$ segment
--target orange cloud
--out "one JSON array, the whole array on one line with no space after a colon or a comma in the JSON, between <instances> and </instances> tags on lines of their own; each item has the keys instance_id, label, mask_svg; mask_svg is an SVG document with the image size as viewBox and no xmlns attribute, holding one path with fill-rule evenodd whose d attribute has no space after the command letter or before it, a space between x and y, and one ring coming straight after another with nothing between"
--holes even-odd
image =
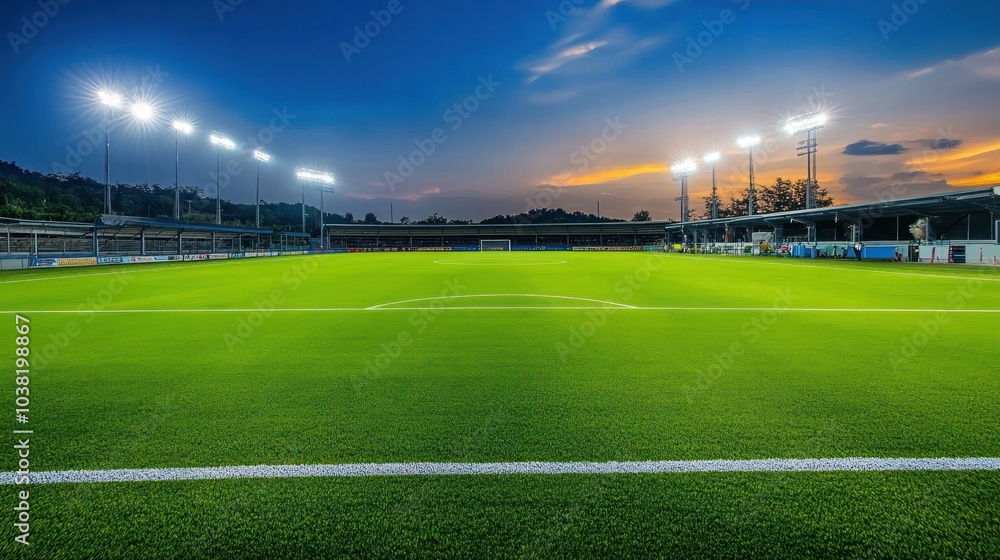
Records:
<instances>
[{"instance_id":1,"label":"orange cloud","mask_svg":"<svg viewBox=\"0 0 1000 560\"><path fill-rule=\"evenodd\" d=\"M657 173L658 174L669 174L670 169L668 165L660 164L642 164L633 166L613 168L580 175L574 175L570 173L561 174L547 179L545 183L569 187L603 184L619 181L641 175Z\"/></svg>"}]
</instances>

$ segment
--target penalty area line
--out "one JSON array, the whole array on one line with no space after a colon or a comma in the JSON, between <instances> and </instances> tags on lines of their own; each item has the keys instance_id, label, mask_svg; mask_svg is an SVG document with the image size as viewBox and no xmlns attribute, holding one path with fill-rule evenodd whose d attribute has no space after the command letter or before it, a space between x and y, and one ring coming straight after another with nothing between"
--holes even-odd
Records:
<instances>
[{"instance_id":1,"label":"penalty area line","mask_svg":"<svg viewBox=\"0 0 1000 560\"><path fill-rule=\"evenodd\" d=\"M859 458L664 461L606 462L509 462L487 463L411 463L316 465L245 466L202 468L168 468L35 472L30 474L30 484L64 484L187 481L237 479L397 477L438 476L559 475L618 475L643 474L806 472L960 471L1000 471L1000 458ZM0 473L0 485L13 485L18 473Z\"/></svg>"}]
</instances>

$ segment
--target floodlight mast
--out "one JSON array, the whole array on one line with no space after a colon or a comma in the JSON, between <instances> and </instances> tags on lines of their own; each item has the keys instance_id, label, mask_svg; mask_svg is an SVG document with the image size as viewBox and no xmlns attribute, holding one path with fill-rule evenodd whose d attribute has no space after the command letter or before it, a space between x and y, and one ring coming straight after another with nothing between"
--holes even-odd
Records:
<instances>
[{"instance_id":1,"label":"floodlight mast","mask_svg":"<svg viewBox=\"0 0 1000 560\"><path fill-rule=\"evenodd\" d=\"M714 221L718 219L719 202L717 190L716 173L716 164L721 160L721 154L718 152L710 152L704 156L704 162L712 165L712 196L711 217Z\"/></svg>"},{"instance_id":2,"label":"floodlight mast","mask_svg":"<svg viewBox=\"0 0 1000 560\"><path fill-rule=\"evenodd\" d=\"M193 127L190 123L183 121L174 121L173 126L175 133L175 193L174 220L180 220L181 216L180 188L179 181L179 137L181 133L188 135L193 132Z\"/></svg>"},{"instance_id":3,"label":"floodlight mast","mask_svg":"<svg viewBox=\"0 0 1000 560\"><path fill-rule=\"evenodd\" d=\"M799 143L798 156L807 156L807 168L806 209L812 209L815 205L814 189L817 176L816 169L816 155L818 146L817 131L825 127L828 117L822 112L815 112L796 117L789 120L786 126L786 131L791 135L806 133L807 139Z\"/></svg>"},{"instance_id":4,"label":"floodlight mast","mask_svg":"<svg viewBox=\"0 0 1000 560\"><path fill-rule=\"evenodd\" d=\"M104 214L111 214L112 210L110 181L110 130L112 121L114 117L113 113L114 109L121 107L123 100L120 94L114 91L108 90L102 90L98 95L100 102L104 109L106 130L105 182L104 205Z\"/></svg>"},{"instance_id":5,"label":"floodlight mast","mask_svg":"<svg viewBox=\"0 0 1000 560\"><path fill-rule=\"evenodd\" d=\"M256 204L256 224L257 228L261 228L260 205L260 174L261 164L270 162L271 156L258 147L253 151L253 156L257 163Z\"/></svg>"},{"instance_id":6,"label":"floodlight mast","mask_svg":"<svg viewBox=\"0 0 1000 560\"><path fill-rule=\"evenodd\" d=\"M335 176L331 173L306 169L301 169L297 171L296 177L302 182L302 229L303 233L307 233L306 224L306 211L305 192L307 188L321 193L321 219L319 224L321 243L321 249L325 249L325 243L323 230L325 226L325 204L324 193L331 193L335 192L333 187L336 183Z\"/></svg>"},{"instance_id":7,"label":"floodlight mast","mask_svg":"<svg viewBox=\"0 0 1000 560\"><path fill-rule=\"evenodd\" d=\"M681 181L681 194L680 198L681 206L681 223L687 223L690 219L688 185L689 174L695 171L697 166L693 160L685 160L685 161L674 163L671 167L671 171L674 181Z\"/></svg>"},{"instance_id":8,"label":"floodlight mast","mask_svg":"<svg viewBox=\"0 0 1000 560\"><path fill-rule=\"evenodd\" d=\"M749 150L749 180L748 203L748 215L752 217L755 213L755 177L753 153L753 148L761 144L762 140L760 136L755 134L751 134L738 139L737 143L741 148Z\"/></svg>"},{"instance_id":9,"label":"floodlight mast","mask_svg":"<svg viewBox=\"0 0 1000 560\"><path fill-rule=\"evenodd\" d=\"M216 224L222 224L221 203L221 157L222 149L233 150L236 146L234 142L222 134L214 131L210 137L210 142L217 147L217 201Z\"/></svg>"}]
</instances>

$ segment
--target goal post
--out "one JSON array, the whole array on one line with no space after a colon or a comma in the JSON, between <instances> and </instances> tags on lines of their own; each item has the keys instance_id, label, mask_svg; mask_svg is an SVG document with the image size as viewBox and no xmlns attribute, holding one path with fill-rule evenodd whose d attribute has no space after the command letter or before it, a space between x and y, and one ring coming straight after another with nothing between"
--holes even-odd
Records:
<instances>
[{"instance_id":1,"label":"goal post","mask_svg":"<svg viewBox=\"0 0 1000 560\"><path fill-rule=\"evenodd\" d=\"M511 252L511 240L480 240L480 252L493 251L504 251Z\"/></svg>"}]
</instances>

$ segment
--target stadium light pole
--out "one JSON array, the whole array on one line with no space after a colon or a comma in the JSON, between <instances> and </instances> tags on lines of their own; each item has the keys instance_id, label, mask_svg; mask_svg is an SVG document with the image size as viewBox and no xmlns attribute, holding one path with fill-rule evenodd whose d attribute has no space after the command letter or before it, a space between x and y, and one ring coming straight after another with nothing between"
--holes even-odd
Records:
<instances>
[{"instance_id":1,"label":"stadium light pole","mask_svg":"<svg viewBox=\"0 0 1000 560\"><path fill-rule=\"evenodd\" d=\"M179 182L179 138L181 133L188 135L193 132L193 127L190 123L178 120L173 122L173 128L175 132L175 193L174 220L180 220L181 216L180 187Z\"/></svg>"},{"instance_id":2,"label":"stadium light pole","mask_svg":"<svg viewBox=\"0 0 1000 560\"><path fill-rule=\"evenodd\" d=\"M114 110L121 107L123 103L123 98L119 93L109 90L102 90L99 94L99 100L104 110L106 131L105 183L104 204L104 214L112 214L110 180L110 134L111 124L114 117Z\"/></svg>"},{"instance_id":3,"label":"stadium light pole","mask_svg":"<svg viewBox=\"0 0 1000 560\"><path fill-rule=\"evenodd\" d=\"M828 118L823 112L814 112L789 119L785 129L792 136L805 133L807 137L805 141L800 141L798 150L800 158L804 154L807 158L807 184L805 205L807 210L815 207L814 192L814 186L816 178L816 154L818 145L817 136L817 131L825 127Z\"/></svg>"},{"instance_id":4,"label":"stadium light pole","mask_svg":"<svg viewBox=\"0 0 1000 560\"><path fill-rule=\"evenodd\" d=\"M302 225L303 233L307 233L306 226L306 216L305 193L307 188L321 193L321 220L320 227L321 249L325 249L325 246L323 229L325 225L325 203L323 194L327 192L334 193L333 187L336 183L335 176L331 173L306 169L298 169L296 176L302 183Z\"/></svg>"},{"instance_id":5,"label":"stadium light pole","mask_svg":"<svg viewBox=\"0 0 1000 560\"><path fill-rule=\"evenodd\" d=\"M696 170L696 163L692 160L686 160L686 161L674 163L671 167L671 171L674 181L681 181L681 194L680 198L681 204L681 223L687 223L690 219L688 185L689 174Z\"/></svg>"},{"instance_id":6,"label":"stadium light pole","mask_svg":"<svg viewBox=\"0 0 1000 560\"><path fill-rule=\"evenodd\" d=\"M257 163L256 203L256 227L261 228L260 205L260 182L261 164L270 162L271 156L259 148L258 148L253 151L253 156Z\"/></svg>"},{"instance_id":7,"label":"stadium light pole","mask_svg":"<svg viewBox=\"0 0 1000 560\"><path fill-rule=\"evenodd\" d=\"M221 154L223 149L232 150L236 147L234 142L222 134L217 132L213 132L210 137L210 142L217 147L217 201L216 224L222 224L221 213Z\"/></svg>"},{"instance_id":8,"label":"stadium light pole","mask_svg":"<svg viewBox=\"0 0 1000 560\"><path fill-rule=\"evenodd\" d=\"M705 163L711 164L712 168L712 197L711 218L714 220L718 219L718 200L716 176L716 167L721 158L721 154L718 152L709 152L703 158Z\"/></svg>"},{"instance_id":9,"label":"stadium light pole","mask_svg":"<svg viewBox=\"0 0 1000 560\"><path fill-rule=\"evenodd\" d=\"M754 148L762 143L762 139L759 135L751 134L739 138L737 142L740 148L749 149L749 180L748 203L748 215L753 216L755 213L755 178L753 152Z\"/></svg>"}]
</instances>

